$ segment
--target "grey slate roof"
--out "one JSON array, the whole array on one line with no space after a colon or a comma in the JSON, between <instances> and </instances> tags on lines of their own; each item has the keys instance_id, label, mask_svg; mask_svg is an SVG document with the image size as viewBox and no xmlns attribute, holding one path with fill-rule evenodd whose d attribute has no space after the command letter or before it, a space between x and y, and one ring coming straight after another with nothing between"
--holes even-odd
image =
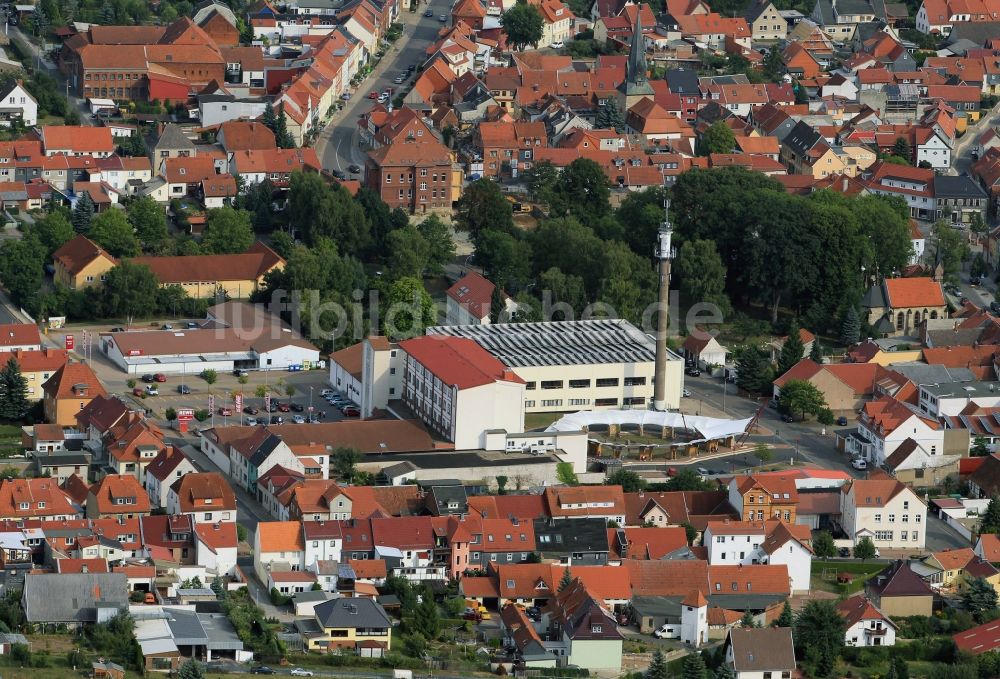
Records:
<instances>
[{"instance_id":1,"label":"grey slate roof","mask_svg":"<svg viewBox=\"0 0 1000 679\"><path fill-rule=\"evenodd\" d=\"M665 76L668 85L668 89L673 93L678 94L693 94L699 92L699 82L697 73L690 69L670 69L666 71Z\"/></svg>"},{"instance_id":2,"label":"grey slate roof","mask_svg":"<svg viewBox=\"0 0 1000 679\"><path fill-rule=\"evenodd\" d=\"M166 149L185 150L196 152L195 144L183 133L178 125L171 123L165 126L155 146L158 151Z\"/></svg>"},{"instance_id":3,"label":"grey slate roof","mask_svg":"<svg viewBox=\"0 0 1000 679\"><path fill-rule=\"evenodd\" d=\"M128 609L127 575L120 573L30 574L26 576L22 598L22 603L27 621L32 623L45 622L96 622L98 608Z\"/></svg>"},{"instance_id":4,"label":"grey slate roof","mask_svg":"<svg viewBox=\"0 0 1000 679\"><path fill-rule=\"evenodd\" d=\"M1000 22L956 22L948 37L948 43L951 45L963 40L967 40L981 47L988 41L1000 35Z\"/></svg>"},{"instance_id":5,"label":"grey slate roof","mask_svg":"<svg viewBox=\"0 0 1000 679\"><path fill-rule=\"evenodd\" d=\"M942 365L930 365L914 362L912 363L901 363L893 364L892 369L901 374L915 384L942 384L950 382L968 382L976 380L975 376L968 368L949 368Z\"/></svg>"},{"instance_id":6,"label":"grey slate roof","mask_svg":"<svg viewBox=\"0 0 1000 679\"><path fill-rule=\"evenodd\" d=\"M562 553L607 553L609 549L607 533L607 521L599 518L572 518L553 521L543 518L533 520L537 550L551 558Z\"/></svg>"},{"instance_id":7,"label":"grey slate roof","mask_svg":"<svg viewBox=\"0 0 1000 679\"><path fill-rule=\"evenodd\" d=\"M803 156L807 154L816 144L823 140L822 135L807 123L800 120L782 142L798 155Z\"/></svg>"},{"instance_id":8,"label":"grey slate roof","mask_svg":"<svg viewBox=\"0 0 1000 679\"><path fill-rule=\"evenodd\" d=\"M391 622L388 616L380 605L370 599L358 598L328 600L318 605L314 608L316 621L324 628L378 628L387 629L391 627Z\"/></svg>"},{"instance_id":9,"label":"grey slate roof","mask_svg":"<svg viewBox=\"0 0 1000 679\"><path fill-rule=\"evenodd\" d=\"M937 175L934 179L934 190L935 198L957 198L986 199L987 195L980 184L967 175L954 176L948 175Z\"/></svg>"}]
</instances>

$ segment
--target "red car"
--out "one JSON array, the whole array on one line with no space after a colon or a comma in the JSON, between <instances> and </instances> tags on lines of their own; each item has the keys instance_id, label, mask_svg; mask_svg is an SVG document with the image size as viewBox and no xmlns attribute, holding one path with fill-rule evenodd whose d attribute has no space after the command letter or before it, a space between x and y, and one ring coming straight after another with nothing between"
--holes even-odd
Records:
<instances>
[{"instance_id":1,"label":"red car","mask_svg":"<svg viewBox=\"0 0 1000 679\"><path fill-rule=\"evenodd\" d=\"M218 414L224 416L232 416L233 413L231 408L223 406L218 408Z\"/></svg>"},{"instance_id":2,"label":"red car","mask_svg":"<svg viewBox=\"0 0 1000 679\"><path fill-rule=\"evenodd\" d=\"M290 412L290 405L286 403L278 403L277 408L279 412Z\"/></svg>"},{"instance_id":3,"label":"red car","mask_svg":"<svg viewBox=\"0 0 1000 679\"><path fill-rule=\"evenodd\" d=\"M355 407L348 407L342 411L344 416L349 417L360 417L360 410Z\"/></svg>"},{"instance_id":4,"label":"red car","mask_svg":"<svg viewBox=\"0 0 1000 679\"><path fill-rule=\"evenodd\" d=\"M154 375L154 380L159 383L163 383L167 381L165 374L159 373L158 373Z\"/></svg>"},{"instance_id":5,"label":"red car","mask_svg":"<svg viewBox=\"0 0 1000 679\"><path fill-rule=\"evenodd\" d=\"M368 97L369 99L373 99L373 100L378 98L378 92L374 91L371 91Z\"/></svg>"}]
</instances>

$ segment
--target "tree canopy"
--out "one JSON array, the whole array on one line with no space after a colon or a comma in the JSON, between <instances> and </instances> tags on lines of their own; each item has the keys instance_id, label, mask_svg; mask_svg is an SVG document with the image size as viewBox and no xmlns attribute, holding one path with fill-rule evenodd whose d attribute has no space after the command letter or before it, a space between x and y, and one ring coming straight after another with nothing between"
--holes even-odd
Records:
<instances>
[{"instance_id":1,"label":"tree canopy","mask_svg":"<svg viewBox=\"0 0 1000 679\"><path fill-rule=\"evenodd\" d=\"M508 40L517 51L523 50L526 46L538 44L542 37L544 20L539 10L533 5L525 3L518 3L504 13L501 17L501 25L508 38Z\"/></svg>"}]
</instances>

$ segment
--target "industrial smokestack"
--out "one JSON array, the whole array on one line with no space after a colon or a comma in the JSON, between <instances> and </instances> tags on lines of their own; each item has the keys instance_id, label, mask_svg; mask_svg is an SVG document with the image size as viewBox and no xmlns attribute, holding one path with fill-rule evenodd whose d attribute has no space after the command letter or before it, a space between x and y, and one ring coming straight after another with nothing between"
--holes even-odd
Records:
<instances>
[{"instance_id":1,"label":"industrial smokestack","mask_svg":"<svg viewBox=\"0 0 1000 679\"><path fill-rule=\"evenodd\" d=\"M659 261L658 313L657 318L656 345L654 376L653 409L659 411L665 411L665 390L667 351L667 336L669 309L669 288L671 268L671 261L674 255L671 243L672 233L672 228L669 217L670 200L666 199L664 203L665 217L659 228L656 255Z\"/></svg>"}]
</instances>

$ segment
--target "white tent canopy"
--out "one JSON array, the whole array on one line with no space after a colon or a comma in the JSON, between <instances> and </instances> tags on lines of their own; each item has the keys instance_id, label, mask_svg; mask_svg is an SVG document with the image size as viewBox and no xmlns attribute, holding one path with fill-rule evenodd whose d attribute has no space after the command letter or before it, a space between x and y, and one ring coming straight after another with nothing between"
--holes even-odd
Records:
<instances>
[{"instance_id":1,"label":"white tent canopy","mask_svg":"<svg viewBox=\"0 0 1000 679\"><path fill-rule=\"evenodd\" d=\"M734 420L691 415L682 415L682 413L635 409L637 410L608 410L582 411L564 416L545 429L550 432L579 431L596 425L643 426L681 428L697 432L700 437L689 442L694 443L710 440L716 440L739 435L746 431L753 419L749 418Z\"/></svg>"}]
</instances>

